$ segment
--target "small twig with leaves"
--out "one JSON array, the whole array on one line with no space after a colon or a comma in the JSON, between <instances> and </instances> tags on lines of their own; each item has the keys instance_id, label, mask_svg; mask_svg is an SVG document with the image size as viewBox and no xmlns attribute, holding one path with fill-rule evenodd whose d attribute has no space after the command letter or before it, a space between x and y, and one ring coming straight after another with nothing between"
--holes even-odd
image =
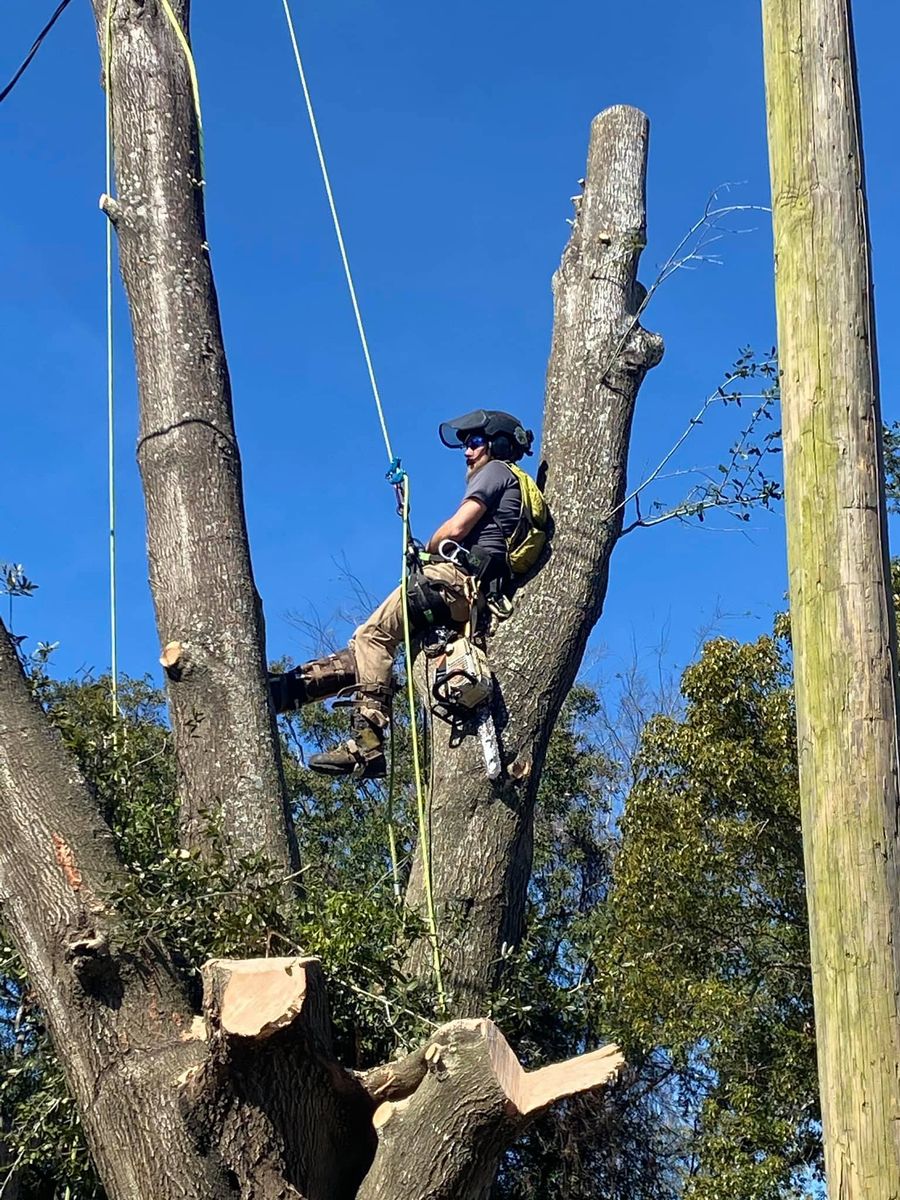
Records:
<instances>
[{"instance_id":1,"label":"small twig with leaves","mask_svg":"<svg viewBox=\"0 0 900 1200\"><path fill-rule=\"evenodd\" d=\"M24 597L31 596L38 586L26 576L22 564L6 563L0 563L0 595L8 595L8 631L17 647L23 639L17 639L13 637L13 601L15 597Z\"/></svg>"},{"instance_id":2,"label":"small twig with leaves","mask_svg":"<svg viewBox=\"0 0 900 1200\"><path fill-rule=\"evenodd\" d=\"M655 279L646 292L636 312L616 344L602 373L604 378L615 364L659 288L676 272L703 263L722 265L721 256L705 254L706 247L728 236L752 232L748 229L730 229L725 227L726 220L737 213L750 212L771 213L771 207L754 204L719 206L720 193L731 189L735 184L726 182L720 185L709 194L703 213L686 232L660 268Z\"/></svg>"},{"instance_id":3,"label":"small twig with leaves","mask_svg":"<svg viewBox=\"0 0 900 1200\"><path fill-rule=\"evenodd\" d=\"M705 512L712 508L722 509L744 523L750 520L750 508L760 505L768 509L783 497L781 483L768 475L764 468L766 455L780 453L780 427L758 436L763 423L771 420L779 398L775 349L759 360L748 346L743 349L721 385L707 397L684 431L654 469L607 517L613 516L633 501L636 517L622 529L623 535L637 528L647 528L671 519L703 521ZM731 448L727 462L717 464L716 474L699 467L663 474L664 470L696 427L702 423L709 410L718 405L742 407L749 400L758 402L747 425ZM702 481L690 489L686 497L671 507L657 499L651 506L652 515L644 515L640 497L652 483L684 474L701 476ZM758 391L746 392L736 385L748 379L759 379L768 384Z\"/></svg>"}]
</instances>

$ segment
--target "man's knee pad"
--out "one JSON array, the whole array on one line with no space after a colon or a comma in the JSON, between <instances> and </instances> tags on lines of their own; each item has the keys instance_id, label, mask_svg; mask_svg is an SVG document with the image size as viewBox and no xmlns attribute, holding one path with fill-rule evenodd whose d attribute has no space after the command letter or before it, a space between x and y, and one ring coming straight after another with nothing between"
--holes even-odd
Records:
<instances>
[{"instance_id":1,"label":"man's knee pad","mask_svg":"<svg viewBox=\"0 0 900 1200\"><path fill-rule=\"evenodd\" d=\"M287 712L306 704L336 696L341 692L356 685L357 681L355 657L349 648L332 655L305 663L283 674L269 677L270 690L276 713Z\"/></svg>"},{"instance_id":2,"label":"man's knee pad","mask_svg":"<svg viewBox=\"0 0 900 1200\"><path fill-rule=\"evenodd\" d=\"M438 626L453 625L450 609L441 586L421 572L417 571L409 575L407 582L407 605L411 630L415 633L423 633Z\"/></svg>"}]
</instances>

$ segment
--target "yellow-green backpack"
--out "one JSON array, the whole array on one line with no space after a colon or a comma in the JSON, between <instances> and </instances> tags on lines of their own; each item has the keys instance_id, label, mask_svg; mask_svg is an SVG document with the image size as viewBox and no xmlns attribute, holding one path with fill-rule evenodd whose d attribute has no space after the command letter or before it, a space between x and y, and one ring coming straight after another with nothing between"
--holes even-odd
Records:
<instances>
[{"instance_id":1,"label":"yellow-green backpack","mask_svg":"<svg viewBox=\"0 0 900 1200\"><path fill-rule=\"evenodd\" d=\"M546 528L549 520L549 509L543 494L534 479L517 464L506 463L520 486L522 505L519 520L513 535L508 539L508 559L510 567L514 574L524 574L534 566L544 549L547 538Z\"/></svg>"}]
</instances>

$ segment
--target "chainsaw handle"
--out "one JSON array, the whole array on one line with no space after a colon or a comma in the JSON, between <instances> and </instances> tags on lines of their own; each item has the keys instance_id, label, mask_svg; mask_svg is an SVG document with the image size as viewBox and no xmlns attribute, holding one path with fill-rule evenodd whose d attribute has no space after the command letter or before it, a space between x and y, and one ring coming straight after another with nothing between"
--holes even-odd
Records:
<instances>
[{"instance_id":1,"label":"chainsaw handle","mask_svg":"<svg viewBox=\"0 0 900 1200\"><path fill-rule=\"evenodd\" d=\"M464 679L474 687L477 683L477 677L462 668L457 668L447 673L441 678L435 681L432 690L433 698L444 704L451 703L449 693L446 689L452 680L459 678Z\"/></svg>"}]
</instances>

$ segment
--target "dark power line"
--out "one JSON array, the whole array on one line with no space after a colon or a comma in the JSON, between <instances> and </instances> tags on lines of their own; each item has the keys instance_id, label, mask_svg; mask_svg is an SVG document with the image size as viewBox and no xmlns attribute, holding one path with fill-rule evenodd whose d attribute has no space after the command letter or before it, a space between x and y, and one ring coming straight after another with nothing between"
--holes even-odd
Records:
<instances>
[{"instance_id":1,"label":"dark power line","mask_svg":"<svg viewBox=\"0 0 900 1200\"><path fill-rule=\"evenodd\" d=\"M5 100L19 81L33 60L41 45L71 1L72 0L62 0L48 22L38 35L26 57L10 81L0 92L0 104Z\"/></svg>"}]
</instances>

